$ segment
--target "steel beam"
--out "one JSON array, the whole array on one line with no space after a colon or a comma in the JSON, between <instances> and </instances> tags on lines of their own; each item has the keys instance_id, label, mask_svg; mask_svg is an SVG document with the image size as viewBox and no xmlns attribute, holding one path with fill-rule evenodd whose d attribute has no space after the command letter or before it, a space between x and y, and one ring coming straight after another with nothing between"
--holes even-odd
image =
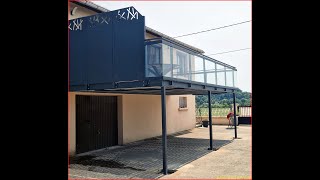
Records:
<instances>
[{"instance_id":1,"label":"steel beam","mask_svg":"<svg viewBox=\"0 0 320 180\"><path fill-rule=\"evenodd\" d=\"M167 163L167 157L166 153L167 149L167 138L166 115L166 90L165 86L162 86L161 89L161 96L162 114L162 139L163 157L163 174L168 174Z\"/></svg>"},{"instance_id":2,"label":"steel beam","mask_svg":"<svg viewBox=\"0 0 320 180\"><path fill-rule=\"evenodd\" d=\"M208 91L208 96L209 112L209 125L210 141L210 148L209 146L208 150L213 150L213 146L212 133L212 114L211 99L211 91Z\"/></svg>"},{"instance_id":3,"label":"steel beam","mask_svg":"<svg viewBox=\"0 0 320 180\"><path fill-rule=\"evenodd\" d=\"M234 122L235 136L235 140L237 137L237 130L236 115L236 97L234 92L233 95L233 105L234 109L233 107L234 111Z\"/></svg>"}]
</instances>

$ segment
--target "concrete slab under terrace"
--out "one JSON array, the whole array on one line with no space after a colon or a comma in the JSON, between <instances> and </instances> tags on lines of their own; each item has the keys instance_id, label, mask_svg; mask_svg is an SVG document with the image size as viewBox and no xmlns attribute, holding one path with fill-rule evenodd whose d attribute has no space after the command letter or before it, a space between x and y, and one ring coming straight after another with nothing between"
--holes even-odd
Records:
<instances>
[{"instance_id":1,"label":"concrete slab under terrace","mask_svg":"<svg viewBox=\"0 0 320 180\"><path fill-rule=\"evenodd\" d=\"M79 179L83 178L90 179L113 178L162 178L166 179L173 178L221 178L225 179L232 178L242 178L251 179L251 126L242 125L238 126L238 137L242 138L233 140L234 134L234 130L225 126L213 125L213 146L219 150L215 151L206 150L209 146L209 128L195 128L189 131L185 131L177 134L168 136L167 154L168 164L168 169L173 171L174 173L165 176L160 172L162 168L162 152L161 137L149 139L121 146L88 153L71 159L69 171L69 178L74 178Z\"/></svg>"}]
</instances>

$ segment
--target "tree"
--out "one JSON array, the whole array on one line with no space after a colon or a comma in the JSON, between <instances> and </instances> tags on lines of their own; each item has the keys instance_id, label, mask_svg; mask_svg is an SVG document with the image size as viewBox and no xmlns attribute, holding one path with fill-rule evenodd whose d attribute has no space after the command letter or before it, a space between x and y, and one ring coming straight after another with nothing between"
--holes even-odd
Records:
<instances>
[{"instance_id":1,"label":"tree","mask_svg":"<svg viewBox=\"0 0 320 180\"><path fill-rule=\"evenodd\" d=\"M215 108L221 108L225 107L226 108L230 107L231 104L233 104L233 97L232 93L226 93L222 94L212 95L212 107ZM251 105L251 93L247 92L243 92L240 90L238 90L235 92L236 96L236 103L242 106L247 106ZM208 106L208 96L206 95L197 95L196 98L196 107L200 107L207 108Z\"/></svg>"}]
</instances>

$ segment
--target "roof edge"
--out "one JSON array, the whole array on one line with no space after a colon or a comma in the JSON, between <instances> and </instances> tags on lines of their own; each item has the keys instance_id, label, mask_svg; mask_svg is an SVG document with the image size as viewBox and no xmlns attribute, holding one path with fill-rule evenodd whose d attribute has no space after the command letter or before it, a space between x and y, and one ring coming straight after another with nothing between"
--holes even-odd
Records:
<instances>
[{"instance_id":1,"label":"roof edge","mask_svg":"<svg viewBox=\"0 0 320 180\"><path fill-rule=\"evenodd\" d=\"M164 38L168 39L177 43L183 46L185 46L197 52L198 53L202 53L200 54L204 53L204 51L200 49L190 45L182 42L169 36L162 33L151 28L146 26L146 31L147 31L155 35L157 35Z\"/></svg>"},{"instance_id":2,"label":"roof edge","mask_svg":"<svg viewBox=\"0 0 320 180\"><path fill-rule=\"evenodd\" d=\"M85 0L82 1L70 1L73 3L87 8L96 12L100 13L105 12L107 12L111 11L103 7L89 1Z\"/></svg>"}]
</instances>

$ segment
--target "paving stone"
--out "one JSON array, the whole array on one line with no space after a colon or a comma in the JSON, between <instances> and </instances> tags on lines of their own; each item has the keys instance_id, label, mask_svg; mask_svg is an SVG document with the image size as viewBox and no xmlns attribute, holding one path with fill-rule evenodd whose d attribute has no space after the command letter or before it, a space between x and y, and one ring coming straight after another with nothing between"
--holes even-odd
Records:
<instances>
[{"instance_id":1,"label":"paving stone","mask_svg":"<svg viewBox=\"0 0 320 180\"><path fill-rule=\"evenodd\" d=\"M164 175L160 172L162 168L162 142L161 138L152 138L150 139L130 144L114 149L107 149L97 152L89 153L94 158L89 158L81 162L76 160L70 164L70 169L74 169L83 170L101 173L105 173L109 176L105 178L127 177L128 178L158 178ZM171 136L168 136L167 141L167 153L168 169L175 170L186 164L199 158L209 153L214 153L214 151L208 151L209 143L209 139L189 138L178 136L184 134L182 133ZM231 138L228 140L213 139L213 144L214 148L219 148L233 141Z\"/></svg>"}]
</instances>

